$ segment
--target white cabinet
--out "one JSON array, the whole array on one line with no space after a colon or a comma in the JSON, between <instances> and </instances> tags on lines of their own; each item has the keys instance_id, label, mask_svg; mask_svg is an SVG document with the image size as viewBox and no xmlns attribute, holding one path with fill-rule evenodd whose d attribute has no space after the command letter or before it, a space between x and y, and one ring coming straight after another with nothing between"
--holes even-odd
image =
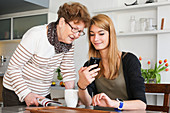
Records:
<instances>
[{"instance_id":1,"label":"white cabinet","mask_svg":"<svg viewBox=\"0 0 170 113\"><path fill-rule=\"evenodd\" d=\"M25 32L34 26L40 25L47 24L47 14L39 14L41 15L36 15L28 16L13 18L13 39L21 39L22 37L25 33Z\"/></svg>"},{"instance_id":2,"label":"white cabinet","mask_svg":"<svg viewBox=\"0 0 170 113\"><path fill-rule=\"evenodd\" d=\"M46 24L48 23L48 10L37 10L39 11L35 10L37 11L33 11L23 12L17 13L4 15L0 15L0 22L1 26L0 31L0 41L5 40L5 41L8 40L12 40L21 39L24 33L29 29L34 26Z\"/></svg>"},{"instance_id":3,"label":"white cabinet","mask_svg":"<svg viewBox=\"0 0 170 113\"><path fill-rule=\"evenodd\" d=\"M11 25L11 19L10 18L6 19L0 20L0 27L1 25L0 30L0 40L9 40L10 39L11 27L10 29Z\"/></svg>"},{"instance_id":4,"label":"white cabinet","mask_svg":"<svg viewBox=\"0 0 170 113\"><path fill-rule=\"evenodd\" d=\"M108 15L108 16L112 18L113 21L115 26L118 39L118 45L120 50L133 52L137 57L142 56L143 59L147 60L151 60L152 68L154 67L155 62L159 61L161 58L161 60L168 59L168 62L170 62L170 53L167 52L170 51L170 47L167 46L170 45L170 17L169 13L170 9L170 1L164 0L159 0L156 2L152 3L135 5L131 6L125 6L124 3L131 3L129 2L133 0L113 0L112 2L109 0L105 0L107 1L103 1L103 7L98 8L94 9L93 7L92 14L94 15L99 13L103 13ZM140 18L151 18L153 19L152 24L155 28L155 30L148 30L142 31L140 27ZM162 72L161 75L161 82L164 83L170 83L170 76L168 76L170 72ZM136 22L135 32L130 32L130 18L131 16L135 16ZM164 19L164 29L160 31L161 25L161 21L163 17ZM113 3L106 6L104 2L108 2Z\"/></svg>"}]
</instances>

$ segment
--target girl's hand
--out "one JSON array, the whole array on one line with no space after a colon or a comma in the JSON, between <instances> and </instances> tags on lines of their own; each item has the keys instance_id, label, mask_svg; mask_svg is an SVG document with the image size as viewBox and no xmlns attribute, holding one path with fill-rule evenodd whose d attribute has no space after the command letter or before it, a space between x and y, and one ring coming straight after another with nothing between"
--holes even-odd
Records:
<instances>
[{"instance_id":1,"label":"girl's hand","mask_svg":"<svg viewBox=\"0 0 170 113\"><path fill-rule=\"evenodd\" d=\"M79 79L78 83L81 88L84 89L91 83L96 79L94 78L98 75L98 71L101 69L99 68L91 70L93 68L98 66L98 64L93 64L95 65L92 65L88 67L81 67L79 71Z\"/></svg>"},{"instance_id":2,"label":"girl's hand","mask_svg":"<svg viewBox=\"0 0 170 113\"><path fill-rule=\"evenodd\" d=\"M115 108L120 105L119 104L117 101L113 100L111 100L105 93L101 93L96 95L92 98L92 105L94 106L99 105L97 106L108 107L113 107Z\"/></svg>"}]
</instances>

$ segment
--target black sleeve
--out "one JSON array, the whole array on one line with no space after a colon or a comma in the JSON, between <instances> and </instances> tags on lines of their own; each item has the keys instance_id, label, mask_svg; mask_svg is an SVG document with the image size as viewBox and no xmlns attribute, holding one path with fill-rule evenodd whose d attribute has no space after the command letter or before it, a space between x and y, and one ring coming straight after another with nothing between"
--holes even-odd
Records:
<instances>
[{"instance_id":1,"label":"black sleeve","mask_svg":"<svg viewBox=\"0 0 170 113\"><path fill-rule=\"evenodd\" d=\"M92 82L92 83L87 86L87 89L90 96L92 97L97 94L97 89L96 88L95 81Z\"/></svg>"},{"instance_id":2,"label":"black sleeve","mask_svg":"<svg viewBox=\"0 0 170 113\"><path fill-rule=\"evenodd\" d=\"M90 96L92 97L97 94L96 86L95 85L95 81L92 82L92 83L87 86L87 89ZM86 61L83 67L89 66L89 62L91 61Z\"/></svg>"},{"instance_id":3,"label":"black sleeve","mask_svg":"<svg viewBox=\"0 0 170 113\"><path fill-rule=\"evenodd\" d=\"M141 74L141 65L138 59L134 54L130 53L128 53L123 59L123 67L125 79L127 88L127 92L129 97L129 100L136 100L138 99L146 103L145 91L145 87L144 80Z\"/></svg>"}]
</instances>

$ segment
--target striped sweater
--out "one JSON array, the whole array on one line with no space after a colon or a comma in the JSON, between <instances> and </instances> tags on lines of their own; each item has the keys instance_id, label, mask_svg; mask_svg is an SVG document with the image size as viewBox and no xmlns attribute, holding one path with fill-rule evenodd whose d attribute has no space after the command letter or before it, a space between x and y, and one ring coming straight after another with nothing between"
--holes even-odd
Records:
<instances>
[{"instance_id":1,"label":"striped sweater","mask_svg":"<svg viewBox=\"0 0 170 113\"><path fill-rule=\"evenodd\" d=\"M63 53L55 54L55 50L53 46L49 43L47 36L46 25L41 25L43 26L37 26L32 28L25 33L22 39L22 40L16 49L11 58L9 63L8 68L3 78L3 86L8 89L14 91L18 96L20 101L23 102L25 97L31 92L34 93L44 96L48 95L50 92L50 88L54 73L54 72L59 65L61 69L61 73L63 74L63 80L64 82L74 80L76 79L75 74L76 76L75 69L74 61L73 57L74 51L74 45L67 53Z\"/></svg>"}]
</instances>

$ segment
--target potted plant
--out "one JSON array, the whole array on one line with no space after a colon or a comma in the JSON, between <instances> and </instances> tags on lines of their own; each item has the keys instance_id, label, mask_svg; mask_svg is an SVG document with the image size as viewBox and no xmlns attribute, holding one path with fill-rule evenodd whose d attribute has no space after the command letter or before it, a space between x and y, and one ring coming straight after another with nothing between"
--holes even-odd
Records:
<instances>
[{"instance_id":1,"label":"potted plant","mask_svg":"<svg viewBox=\"0 0 170 113\"><path fill-rule=\"evenodd\" d=\"M56 69L57 75L58 73L57 78L58 80L62 80L63 79L61 73L60 67L59 67Z\"/></svg>"},{"instance_id":2,"label":"potted plant","mask_svg":"<svg viewBox=\"0 0 170 113\"><path fill-rule=\"evenodd\" d=\"M159 60L159 64L158 66L156 61L154 68L155 69L150 69L152 68L148 69L142 69L141 67L141 71L143 78L144 78L146 83L160 83L161 79L161 77L160 72L163 71L168 71L169 70L168 66L169 66L167 62L167 59L165 59L163 63L162 60ZM151 66L151 62L149 61L147 62L148 66L148 68L150 64ZM139 58L140 62L142 59L140 56Z\"/></svg>"},{"instance_id":3,"label":"potted plant","mask_svg":"<svg viewBox=\"0 0 170 113\"><path fill-rule=\"evenodd\" d=\"M64 87L64 82L62 81L63 79L60 68L59 66L56 70L57 76L56 80L57 78L57 80L52 81L52 82L51 86L55 86L56 84L57 82L58 84L57 85L59 85L63 87Z\"/></svg>"},{"instance_id":4,"label":"potted plant","mask_svg":"<svg viewBox=\"0 0 170 113\"><path fill-rule=\"evenodd\" d=\"M60 68L59 66L56 70L56 71L58 75L57 74L57 78L60 82L59 85L63 87L65 87L65 85L63 81L62 82L63 79Z\"/></svg>"}]
</instances>

